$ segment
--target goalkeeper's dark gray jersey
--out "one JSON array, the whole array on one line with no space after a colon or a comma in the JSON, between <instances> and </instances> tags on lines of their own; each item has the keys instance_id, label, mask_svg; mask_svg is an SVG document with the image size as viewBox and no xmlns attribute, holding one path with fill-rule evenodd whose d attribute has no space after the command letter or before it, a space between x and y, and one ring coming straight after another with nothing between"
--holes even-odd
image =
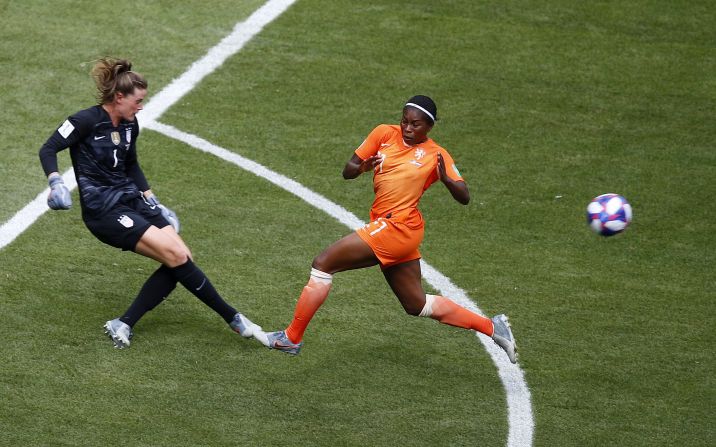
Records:
<instances>
[{"instance_id":1,"label":"goalkeeper's dark gray jersey","mask_svg":"<svg viewBox=\"0 0 716 447\"><path fill-rule=\"evenodd\" d=\"M69 146L72 163L77 181L83 215L97 216L107 211L125 194L137 195L142 191L149 190L149 185L137 161L136 143L139 132L138 122L121 121L117 127L113 126L109 115L101 106L97 105L78 112L70 117L52 134L39 151L41 162L46 175L58 171L57 153Z\"/></svg>"}]
</instances>

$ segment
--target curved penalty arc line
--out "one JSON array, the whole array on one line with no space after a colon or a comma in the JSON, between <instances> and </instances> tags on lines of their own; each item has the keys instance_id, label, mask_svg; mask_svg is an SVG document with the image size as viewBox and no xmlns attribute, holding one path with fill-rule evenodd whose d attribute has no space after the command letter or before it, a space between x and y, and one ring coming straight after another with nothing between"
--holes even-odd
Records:
<instances>
[{"instance_id":1,"label":"curved penalty arc line","mask_svg":"<svg viewBox=\"0 0 716 447\"><path fill-rule=\"evenodd\" d=\"M349 211L298 183L259 164L213 144L201 138L157 122L161 115L230 57L237 53L246 43L269 23L286 11L297 0L269 0L244 21L237 23L233 31L182 74L154 96L141 113L143 127L153 130L232 163L280 187L330 215L353 230L365 224ZM522 371L519 367L508 362L503 352L487 336L476 334L496 365L506 393L508 418L508 446L531 446L534 432L534 420L532 412L530 392ZM48 187L8 221L0 225L0 251L12 242L47 211L46 198L49 191ZM455 285L445 276L421 259L422 275L431 286L464 307L481 314L481 310L467 297L466 293ZM73 170L69 169L62 174L66 184L71 191L76 187Z\"/></svg>"},{"instance_id":2,"label":"curved penalty arc line","mask_svg":"<svg viewBox=\"0 0 716 447\"><path fill-rule=\"evenodd\" d=\"M214 144L198 136L184 132L172 126L153 121L144 122L144 128L150 129L235 165L287 191L334 218L352 230L362 227L365 223L348 210L297 182L260 164ZM534 420L532 412L531 395L522 371L520 367L509 362L506 355L488 336L476 332L476 336L483 345L497 367L498 373L506 393L508 417L508 433L507 446L531 446L534 432ZM482 315L482 310L458 287L447 277L421 259L421 266L423 277L432 287L462 306Z\"/></svg>"}]
</instances>

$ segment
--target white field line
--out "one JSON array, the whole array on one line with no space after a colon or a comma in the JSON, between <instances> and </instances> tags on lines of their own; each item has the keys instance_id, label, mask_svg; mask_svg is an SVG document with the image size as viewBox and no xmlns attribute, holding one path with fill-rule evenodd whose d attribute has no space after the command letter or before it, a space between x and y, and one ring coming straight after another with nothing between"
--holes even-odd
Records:
<instances>
[{"instance_id":1,"label":"white field line","mask_svg":"<svg viewBox=\"0 0 716 447\"><path fill-rule=\"evenodd\" d=\"M191 65L187 71L154 96L150 100L140 114L140 125L145 121L152 121L157 119L170 107L190 91L206 76L217 69L229 57L235 54L253 37L269 23L278 17L290 7L297 0L269 0L242 22L237 23L230 34L215 46L208 51L206 55ZM11 243L26 230L49 209L46 203L49 188L47 188L32 201L0 227L0 250ZM72 191L76 186L74 171L70 168L62 174L66 185Z\"/></svg>"},{"instance_id":2,"label":"white field line","mask_svg":"<svg viewBox=\"0 0 716 447\"><path fill-rule=\"evenodd\" d=\"M47 203L47 199L50 191L49 187L36 196L37 197L19 211L11 218L0 226L0 250L11 243L49 209ZM73 169L71 168L63 174L63 179L66 186L72 191L76 186L76 181Z\"/></svg>"},{"instance_id":3,"label":"white field line","mask_svg":"<svg viewBox=\"0 0 716 447\"><path fill-rule=\"evenodd\" d=\"M240 51L243 46L269 23L286 11L297 0L269 0L243 22L236 23L233 32L208 51L206 55L192 64L186 72L174 80L159 93L155 95L140 114L140 124L144 121L155 121L170 107L190 91L206 76L214 71L224 63L226 59Z\"/></svg>"},{"instance_id":4,"label":"white field line","mask_svg":"<svg viewBox=\"0 0 716 447\"><path fill-rule=\"evenodd\" d=\"M364 222L348 210L295 181L264 166L195 135L184 132L172 126L152 121L143 126L148 128L233 164L295 195L320 210L328 214L353 230L363 226ZM478 333L478 338L496 365L507 396L508 418L509 426L507 446L530 446L532 442L534 427L530 393L522 371L518 365L511 364L502 350L489 337ZM453 284L450 279L421 259L422 274L426 281L443 295L474 312L484 315L481 309L469 299L464 291Z\"/></svg>"},{"instance_id":5,"label":"white field line","mask_svg":"<svg viewBox=\"0 0 716 447\"><path fill-rule=\"evenodd\" d=\"M223 159L269 181L337 219L353 230L363 225L362 221L349 211L298 183L261 165L215 145L201 138L181 131L173 127L156 122L163 113L191 90L206 76L220 66L229 57L235 54L255 35L265 26L285 11L296 0L269 0L245 21L238 23L231 34L224 39L201 59L193 64L186 72L152 98L141 115L144 127L158 132ZM478 338L496 365L507 396L508 422L507 446L532 446L534 422L531 405L531 397L522 370L508 361L504 353L488 337L478 334ZM14 240L48 210L46 203L49 188L43 191L31 202L0 227L0 250ZM484 314L468 296L446 277L425 262L421 261L423 275L428 283L443 295L448 297L465 307L479 313ZM72 191L76 186L73 169L69 169L63 175L66 184Z\"/></svg>"},{"instance_id":6,"label":"white field line","mask_svg":"<svg viewBox=\"0 0 716 447\"><path fill-rule=\"evenodd\" d=\"M500 378L506 392L509 428L507 446L531 446L534 432L534 421L531 402L531 395L523 372L519 366L511 363L502 349L498 347L490 337L476 332L477 337L483 345L497 367ZM428 264L423 260L421 260L422 275L428 283L442 294L464 307L484 316L482 311L467 295L464 291L453 284L451 280ZM516 339L520 338L517 333Z\"/></svg>"}]
</instances>

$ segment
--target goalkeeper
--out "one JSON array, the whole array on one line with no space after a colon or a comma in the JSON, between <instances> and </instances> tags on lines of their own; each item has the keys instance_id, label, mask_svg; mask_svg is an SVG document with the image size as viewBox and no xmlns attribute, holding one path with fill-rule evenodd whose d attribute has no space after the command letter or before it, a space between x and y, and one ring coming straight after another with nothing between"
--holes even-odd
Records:
<instances>
[{"instance_id":1,"label":"goalkeeper","mask_svg":"<svg viewBox=\"0 0 716 447\"><path fill-rule=\"evenodd\" d=\"M179 235L179 221L175 213L161 204L150 188L137 159L136 144L139 132L136 115L143 107L143 101L147 93L147 82L143 76L132 71L130 61L105 58L96 63L91 73L96 84L98 104L70 116L50 137L38 152L51 189L48 199L48 207L56 210L69 209L72 204L71 195L58 171L57 153L69 147L73 167L78 186L83 221L93 235L108 245L137 253L158 261L161 265L146 281L133 302L122 316L106 322L104 328L116 347L121 348L129 346L133 327L142 316L162 302L179 283L222 317L231 328L246 338L261 334L261 328L254 324L230 305L220 296L204 273L194 264L190 250Z\"/></svg>"}]
</instances>

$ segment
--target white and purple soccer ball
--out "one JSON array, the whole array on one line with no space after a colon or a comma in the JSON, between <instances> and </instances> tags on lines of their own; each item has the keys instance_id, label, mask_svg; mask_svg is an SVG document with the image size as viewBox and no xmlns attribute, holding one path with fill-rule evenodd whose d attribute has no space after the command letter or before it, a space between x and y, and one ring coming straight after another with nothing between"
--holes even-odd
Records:
<instances>
[{"instance_id":1,"label":"white and purple soccer ball","mask_svg":"<svg viewBox=\"0 0 716 447\"><path fill-rule=\"evenodd\" d=\"M623 196L612 193L598 195L588 204L586 215L588 224L593 231L603 236L611 236L623 232L631 222L632 218L632 211L631 206Z\"/></svg>"}]
</instances>

